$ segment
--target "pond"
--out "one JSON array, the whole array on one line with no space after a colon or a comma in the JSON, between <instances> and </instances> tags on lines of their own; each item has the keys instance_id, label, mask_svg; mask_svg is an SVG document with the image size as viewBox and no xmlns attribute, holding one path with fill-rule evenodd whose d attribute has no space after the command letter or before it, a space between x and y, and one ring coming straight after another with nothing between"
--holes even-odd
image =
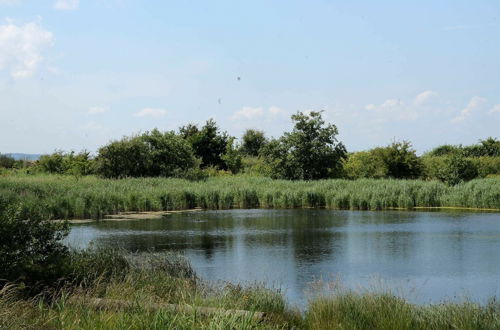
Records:
<instances>
[{"instance_id":1,"label":"pond","mask_svg":"<svg viewBox=\"0 0 500 330\"><path fill-rule=\"evenodd\" d=\"M345 286L355 288L388 288L414 302L421 303L438 302L444 300L461 300L466 296L480 303L500 294L500 213L382 211L278 210L247 210L206 211L170 214L161 219L98 222L73 226L67 242L78 249L88 246L120 247L130 251L167 250L181 251L190 261L199 276L208 280L252 283L257 282L283 290L289 302L298 306L304 305L313 282L339 281Z\"/></svg>"}]
</instances>

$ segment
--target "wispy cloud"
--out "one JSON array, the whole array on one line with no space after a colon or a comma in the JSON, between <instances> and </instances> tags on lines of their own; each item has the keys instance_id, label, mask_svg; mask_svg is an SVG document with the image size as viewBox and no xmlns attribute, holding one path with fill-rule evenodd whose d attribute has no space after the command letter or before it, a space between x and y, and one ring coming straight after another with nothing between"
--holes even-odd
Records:
<instances>
[{"instance_id":1,"label":"wispy cloud","mask_svg":"<svg viewBox=\"0 0 500 330\"><path fill-rule=\"evenodd\" d=\"M270 120L278 116L285 115L286 111L276 106L271 106L266 109L262 107L250 107L246 106L235 112L231 117L231 120L235 121L240 120L246 120L263 119Z\"/></svg>"},{"instance_id":2,"label":"wispy cloud","mask_svg":"<svg viewBox=\"0 0 500 330\"><path fill-rule=\"evenodd\" d=\"M231 118L232 120L245 119L252 119L257 117L261 117L264 113L264 111L262 107L243 107L243 108L233 114Z\"/></svg>"},{"instance_id":3,"label":"wispy cloud","mask_svg":"<svg viewBox=\"0 0 500 330\"><path fill-rule=\"evenodd\" d=\"M5 24L0 26L0 70L7 69L13 78L22 78L31 76L38 68L40 64L44 59L43 53L54 44L54 37L52 33L46 30L40 25L38 21L27 23L23 25L16 25L10 20Z\"/></svg>"},{"instance_id":4,"label":"wispy cloud","mask_svg":"<svg viewBox=\"0 0 500 330\"><path fill-rule=\"evenodd\" d=\"M457 123L462 122L481 106L483 104L486 102L486 99L478 96L473 96L465 108L461 111L459 115L452 119L452 122Z\"/></svg>"},{"instance_id":5,"label":"wispy cloud","mask_svg":"<svg viewBox=\"0 0 500 330\"><path fill-rule=\"evenodd\" d=\"M167 112L167 110L159 108L145 108L134 114L134 116L139 117L154 117L156 118L165 116Z\"/></svg>"},{"instance_id":6,"label":"wispy cloud","mask_svg":"<svg viewBox=\"0 0 500 330\"><path fill-rule=\"evenodd\" d=\"M58 10L74 10L78 8L79 4L79 0L56 0L55 5L54 3L54 8Z\"/></svg>"},{"instance_id":7,"label":"wispy cloud","mask_svg":"<svg viewBox=\"0 0 500 330\"><path fill-rule=\"evenodd\" d=\"M500 104L495 105L493 108L491 108L489 112L490 114L499 113L500 115Z\"/></svg>"},{"instance_id":8,"label":"wispy cloud","mask_svg":"<svg viewBox=\"0 0 500 330\"><path fill-rule=\"evenodd\" d=\"M436 98L438 94L436 92L429 90L421 93L416 96L414 102L415 105L423 105L427 104L435 98Z\"/></svg>"}]
</instances>

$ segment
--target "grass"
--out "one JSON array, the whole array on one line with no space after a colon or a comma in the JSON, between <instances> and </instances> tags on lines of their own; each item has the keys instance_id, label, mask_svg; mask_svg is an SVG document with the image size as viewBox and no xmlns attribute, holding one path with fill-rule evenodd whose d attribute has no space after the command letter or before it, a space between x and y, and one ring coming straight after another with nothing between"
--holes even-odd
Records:
<instances>
[{"instance_id":1,"label":"grass","mask_svg":"<svg viewBox=\"0 0 500 330\"><path fill-rule=\"evenodd\" d=\"M71 176L53 175L19 175L0 175L0 198L21 203L23 216L27 217L37 212L49 219L70 219L101 218L105 215L126 211L154 211L188 209L198 207L209 209L248 208L323 208L334 209L379 210L394 208L445 207L488 209L500 209L500 178L478 179L451 187L436 181L376 179L347 180L292 181L246 176L214 177L200 182L192 182L180 179L164 178L134 178L118 180L103 179L92 176L77 178Z\"/></svg>"},{"instance_id":2,"label":"grass","mask_svg":"<svg viewBox=\"0 0 500 330\"><path fill-rule=\"evenodd\" d=\"M493 300L486 305L478 305L468 301L460 303L444 303L433 305L414 305L388 292L382 293L356 292L344 289L328 290L311 299L305 312L301 313L287 306L281 293L258 286L247 286L227 284L209 284L198 279L187 262L180 255L155 253L126 255L112 251L75 251L71 263L80 277L78 281L73 281L49 294L40 295L29 299L18 297L15 287L7 285L0 292L0 329L307 329L500 329L500 304ZM256 320L249 316L219 313L205 315L188 312L171 311L167 309L152 310L146 307L154 303L168 303L184 305L267 312L267 316L262 320ZM133 306L125 309L111 308L94 308L85 303L96 297L134 302Z\"/></svg>"}]
</instances>

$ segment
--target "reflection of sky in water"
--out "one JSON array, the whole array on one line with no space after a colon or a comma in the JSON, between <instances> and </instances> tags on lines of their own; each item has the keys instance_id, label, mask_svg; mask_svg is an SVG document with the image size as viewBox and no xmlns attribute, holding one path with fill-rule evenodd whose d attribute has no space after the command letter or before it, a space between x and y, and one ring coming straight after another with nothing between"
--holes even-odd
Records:
<instances>
[{"instance_id":1,"label":"reflection of sky in water","mask_svg":"<svg viewBox=\"0 0 500 330\"><path fill-rule=\"evenodd\" d=\"M405 212L401 211L377 212L310 210L230 210L172 214L163 219L74 225L67 243L78 248L93 245L124 248L131 251L160 250L180 250L188 257L200 276L206 279L265 283L274 288L281 288L292 303L302 305L305 301L304 291L314 280L333 281L340 278L343 284L350 287L369 286L391 288L417 302L435 302L444 299L459 299L465 294L476 300L483 301L500 292L500 214L487 213Z\"/></svg>"}]
</instances>

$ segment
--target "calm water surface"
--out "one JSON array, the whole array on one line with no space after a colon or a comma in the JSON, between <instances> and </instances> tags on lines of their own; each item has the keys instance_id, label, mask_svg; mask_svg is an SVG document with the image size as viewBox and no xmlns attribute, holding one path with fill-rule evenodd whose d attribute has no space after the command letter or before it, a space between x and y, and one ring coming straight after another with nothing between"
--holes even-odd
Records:
<instances>
[{"instance_id":1,"label":"calm water surface","mask_svg":"<svg viewBox=\"0 0 500 330\"><path fill-rule=\"evenodd\" d=\"M460 300L466 295L476 301L483 302L495 295L500 296L500 213L459 213L392 211L386 212L311 210L229 210L171 214L162 219L116 222L104 222L73 226L67 242L75 247L99 246L124 248L131 251L164 250L181 250L189 259L199 275L205 279L238 282L265 282L267 286L283 289L290 303L304 306L311 283L320 279L327 282L339 279L348 287L387 287L417 303L439 302L444 299Z\"/></svg>"}]
</instances>

